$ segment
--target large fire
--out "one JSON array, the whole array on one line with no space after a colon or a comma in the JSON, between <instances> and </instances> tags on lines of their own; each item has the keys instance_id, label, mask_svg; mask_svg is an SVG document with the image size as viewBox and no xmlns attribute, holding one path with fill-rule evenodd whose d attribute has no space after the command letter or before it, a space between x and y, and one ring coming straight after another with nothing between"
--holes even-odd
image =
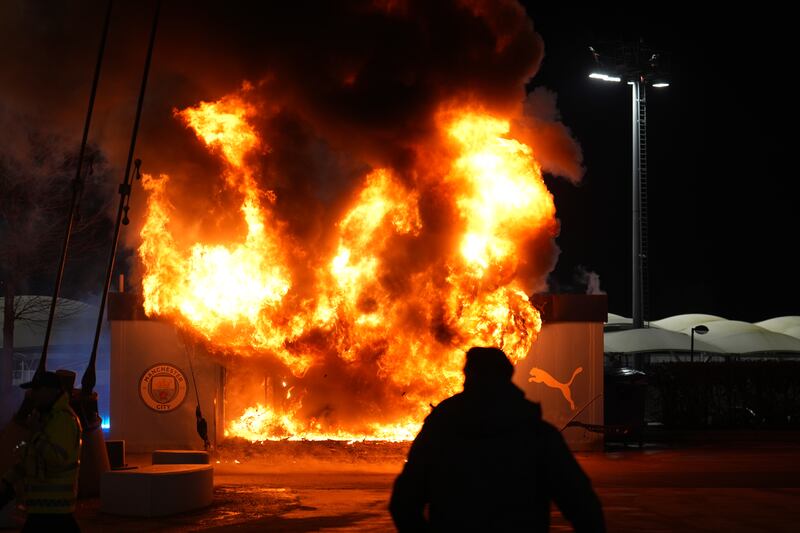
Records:
<instances>
[{"instance_id":1,"label":"large fire","mask_svg":"<svg viewBox=\"0 0 800 533\"><path fill-rule=\"evenodd\" d=\"M531 147L510 137L510 121L467 105L439 112L440 140L422 178L401 180L389 167L369 170L331 231L328 247L311 246L297 240L276 213L277 193L259 188L256 156L268 152L269 139L261 139L253 124L260 110L241 92L212 103L205 102L175 113L224 164L224 185L241 199L238 207L247 229L235 242L182 244L171 216L182 207L168 202L169 176L146 176L147 211L139 254L145 269L143 289L146 314L163 316L201 337L211 349L243 369L261 362L270 370L245 372L258 390L227 423L226 434L254 441L283 438L412 439L432 404L461 389L464 352L473 345L501 346L515 363L527 354L541 327L539 313L529 302L520 264L529 253L533 235L553 234L555 209ZM413 249L431 233L448 233L440 249L419 251L427 257L398 277L388 277L397 246ZM450 227L429 227L421 213L421 197L434 189L458 222Z\"/></svg>"}]
</instances>

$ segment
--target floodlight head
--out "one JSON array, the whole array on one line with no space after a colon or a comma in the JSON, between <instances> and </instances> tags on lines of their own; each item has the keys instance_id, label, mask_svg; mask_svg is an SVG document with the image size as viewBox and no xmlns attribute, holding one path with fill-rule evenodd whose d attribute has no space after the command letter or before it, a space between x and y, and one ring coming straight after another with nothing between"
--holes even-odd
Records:
<instances>
[{"instance_id":1,"label":"floodlight head","mask_svg":"<svg viewBox=\"0 0 800 533\"><path fill-rule=\"evenodd\" d=\"M621 78L613 76L603 73L594 72L589 74L589 77L593 79L598 79L603 81L614 82L620 82Z\"/></svg>"},{"instance_id":2,"label":"floodlight head","mask_svg":"<svg viewBox=\"0 0 800 533\"><path fill-rule=\"evenodd\" d=\"M670 84L667 82L660 81L655 83L654 84L653 82L652 87L657 88L662 88L669 87Z\"/></svg>"}]
</instances>

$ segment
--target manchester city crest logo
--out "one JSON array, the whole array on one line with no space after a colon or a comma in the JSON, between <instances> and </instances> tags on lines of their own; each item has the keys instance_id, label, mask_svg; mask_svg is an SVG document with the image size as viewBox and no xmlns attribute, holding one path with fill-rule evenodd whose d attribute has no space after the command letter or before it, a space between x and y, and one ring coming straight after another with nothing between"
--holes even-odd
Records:
<instances>
[{"instance_id":1,"label":"manchester city crest logo","mask_svg":"<svg viewBox=\"0 0 800 533\"><path fill-rule=\"evenodd\" d=\"M139 391L141 399L149 408L159 412L169 412L180 406L186 397L187 384L185 375L179 368L173 365L164 363L154 365L146 370L139 381Z\"/></svg>"}]
</instances>

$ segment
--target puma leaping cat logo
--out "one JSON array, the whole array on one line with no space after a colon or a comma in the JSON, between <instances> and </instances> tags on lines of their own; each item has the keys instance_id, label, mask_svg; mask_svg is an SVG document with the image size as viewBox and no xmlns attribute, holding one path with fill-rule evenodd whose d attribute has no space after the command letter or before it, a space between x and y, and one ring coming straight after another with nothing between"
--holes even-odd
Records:
<instances>
[{"instance_id":1,"label":"puma leaping cat logo","mask_svg":"<svg viewBox=\"0 0 800 533\"><path fill-rule=\"evenodd\" d=\"M557 380L545 370L538 368L532 368L530 371L530 375L529 382L542 383L551 388L559 389L564 397L569 403L572 410L575 411L575 405L572 399L570 388L576 376L583 371L583 367L578 367L574 371L570 380L566 383L562 383Z\"/></svg>"}]
</instances>

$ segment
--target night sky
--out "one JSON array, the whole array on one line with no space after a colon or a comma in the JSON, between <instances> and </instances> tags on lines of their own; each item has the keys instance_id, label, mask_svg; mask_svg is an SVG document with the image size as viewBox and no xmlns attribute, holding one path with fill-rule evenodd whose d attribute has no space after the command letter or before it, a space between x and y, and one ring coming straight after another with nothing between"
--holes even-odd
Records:
<instances>
[{"instance_id":1,"label":"night sky","mask_svg":"<svg viewBox=\"0 0 800 533\"><path fill-rule=\"evenodd\" d=\"M795 45L789 16L767 10L700 14L670 10L653 14L610 10L555 9L525 1L536 30L543 38L546 52L540 70L527 86L530 90L541 86L556 91L562 118L582 147L586 172L580 185L547 175L546 180L555 198L562 231L557 241L562 253L551 279L554 290L583 291L577 273L580 268L599 274L601 289L609 294L609 312L630 316L631 151L630 87L590 80L591 58L587 47L602 40L643 38L649 46L671 52L671 87L648 91L650 308L645 318L655 319L689 312L711 313L738 320L756 321L778 316L799 314L800 291L795 256L800 215L794 193L796 176L789 145L793 130ZM25 38L13 42L7 27L0 57L4 62L2 108L35 108L59 122L71 125L76 139L81 129L103 4L95 1L91 16L84 18L63 11L42 12L39 26L12 28ZM107 113L96 120L101 134L114 127L127 136L149 22L147 8L133 12L128 6L127 13L116 13L111 39L138 40L141 50L111 44L108 61L133 65L126 76L115 76L110 66L102 91L125 91L125 98L100 97L99 106ZM236 87L244 62L231 55L225 65L225 72L190 85L172 105L186 105L200 98L212 99ZM171 65L159 61L157 44L153 74L162 80L151 86L150 98L168 101L170 87L186 87L191 71L169 72ZM83 266L74 258L67 277L85 293L91 292L92 276L101 274L103 265ZM147 123L155 108L145 111L142 142L155 133ZM47 293L51 284L45 276L28 290ZM237 28L220 28L214 37L220 43ZM176 19L163 21L164 33L181 26ZM63 68L52 68L53 56L64 55ZM136 208L141 191L134 191L132 210ZM49 94L45 86L69 88ZM108 152L111 159L122 153L118 147Z\"/></svg>"},{"instance_id":2,"label":"night sky","mask_svg":"<svg viewBox=\"0 0 800 533\"><path fill-rule=\"evenodd\" d=\"M563 120L582 145L586 170L582 185L576 188L560 180L547 179L556 199L563 230L558 240L562 253L554 277L563 285L571 284L577 264L600 274L601 288L609 294L609 311L630 317L631 149L631 99L629 86L586 79L592 60L586 47L601 40L644 38L647 45L671 52L671 87L648 90L649 211L650 319L692 312L716 314L730 319L757 321L777 316L798 315L797 232L800 222L796 192L797 169L793 153L795 90L789 78L798 60L789 18L765 9L725 10L710 14L669 9L651 15L623 10L553 10L532 5L527 8L545 42L545 61L531 85L541 84L557 91Z\"/></svg>"}]
</instances>

